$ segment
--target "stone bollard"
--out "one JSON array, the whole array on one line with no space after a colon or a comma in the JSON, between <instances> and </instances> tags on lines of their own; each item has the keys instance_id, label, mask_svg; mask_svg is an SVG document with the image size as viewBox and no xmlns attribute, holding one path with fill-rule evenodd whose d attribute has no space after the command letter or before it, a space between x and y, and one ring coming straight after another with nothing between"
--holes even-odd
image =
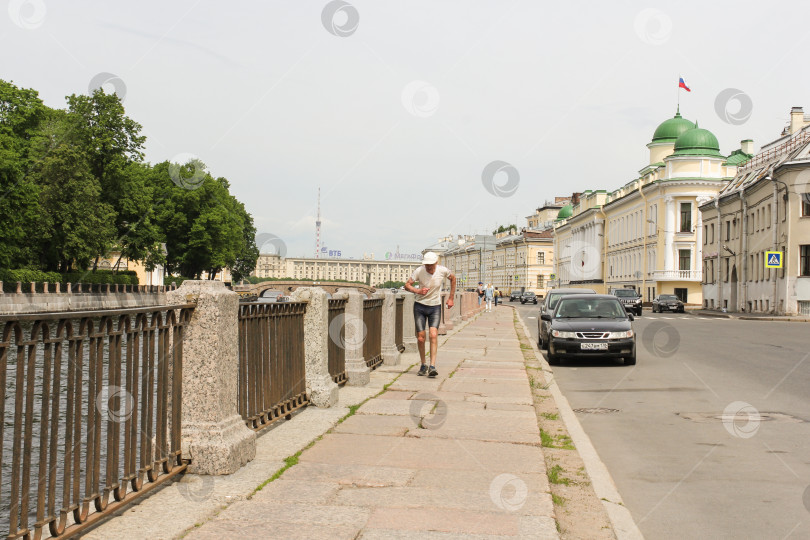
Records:
<instances>
[{"instance_id":1,"label":"stone bollard","mask_svg":"<svg viewBox=\"0 0 810 540\"><path fill-rule=\"evenodd\" d=\"M232 474L255 457L256 447L255 433L248 428L237 409L238 359L238 295L226 288L222 281L186 280L179 289L166 294L168 304L183 304L195 300L197 305L185 330L183 345L181 434L183 457L190 457L189 473L211 475Z\"/></svg>"},{"instance_id":2,"label":"stone bollard","mask_svg":"<svg viewBox=\"0 0 810 540\"><path fill-rule=\"evenodd\" d=\"M449 291L443 294L442 299L442 306L443 314L442 321L445 327L446 331L451 331L454 327L454 315L456 311L455 302L455 298L453 298L454 304L454 308L447 309L447 300L450 298Z\"/></svg>"},{"instance_id":3,"label":"stone bollard","mask_svg":"<svg viewBox=\"0 0 810 540\"><path fill-rule=\"evenodd\" d=\"M329 315L328 297L326 292L318 287L302 287L293 292L291 296L294 301L304 301L308 302L304 320L305 373L307 390L312 404L318 407L331 407L337 404L339 389L329 373L328 358L328 346L329 332L328 323Z\"/></svg>"},{"instance_id":4,"label":"stone bollard","mask_svg":"<svg viewBox=\"0 0 810 540\"><path fill-rule=\"evenodd\" d=\"M415 322L413 314L415 298L414 294L409 292L402 292L401 295L404 299L403 306L403 344L405 348L402 354L403 362L409 364L419 361L418 349L415 328Z\"/></svg>"},{"instance_id":5,"label":"stone bollard","mask_svg":"<svg viewBox=\"0 0 810 540\"><path fill-rule=\"evenodd\" d=\"M345 307L343 323L344 330L345 364L347 376L347 386L364 386L370 382L370 369L366 364L363 353L363 346L368 331L363 319L363 304L365 296L357 290L352 288L340 288L338 292L346 293L347 299Z\"/></svg>"},{"instance_id":6,"label":"stone bollard","mask_svg":"<svg viewBox=\"0 0 810 540\"><path fill-rule=\"evenodd\" d=\"M440 295L441 300L440 307L440 315L438 331L438 335L447 335L447 329L445 320L446 312L446 307L445 305L447 292L441 292Z\"/></svg>"},{"instance_id":7,"label":"stone bollard","mask_svg":"<svg viewBox=\"0 0 810 540\"><path fill-rule=\"evenodd\" d=\"M396 300L397 296L389 290L385 290L382 295L383 299L382 316L382 346L381 350L384 365L399 365L400 361L400 353L395 342L396 320Z\"/></svg>"}]
</instances>

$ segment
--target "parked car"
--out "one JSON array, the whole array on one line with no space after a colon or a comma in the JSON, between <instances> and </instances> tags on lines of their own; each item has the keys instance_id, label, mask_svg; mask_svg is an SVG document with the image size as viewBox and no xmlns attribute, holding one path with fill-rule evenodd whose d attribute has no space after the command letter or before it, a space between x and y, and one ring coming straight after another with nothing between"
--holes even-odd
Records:
<instances>
[{"instance_id":1,"label":"parked car","mask_svg":"<svg viewBox=\"0 0 810 540\"><path fill-rule=\"evenodd\" d=\"M517 290L511 292L509 300L512 302L518 300L520 300L522 295L521 291Z\"/></svg>"},{"instance_id":2,"label":"parked car","mask_svg":"<svg viewBox=\"0 0 810 540\"><path fill-rule=\"evenodd\" d=\"M632 288L617 288L612 291L612 294L619 299L627 311L633 312L638 316L642 316L642 299L640 294Z\"/></svg>"},{"instance_id":3,"label":"parked car","mask_svg":"<svg viewBox=\"0 0 810 540\"><path fill-rule=\"evenodd\" d=\"M595 290L582 288L561 288L557 289L552 289L548 294L540 309L540 317L538 317L538 347L542 349L546 348L548 341L548 324L542 320L542 314L553 314L557 304L562 296L574 294L595 294Z\"/></svg>"},{"instance_id":4,"label":"parked car","mask_svg":"<svg viewBox=\"0 0 810 540\"><path fill-rule=\"evenodd\" d=\"M622 358L625 365L636 365L636 338L631 324L635 317L631 313L627 313L619 299L613 295L590 294L592 295L567 295L560 299L552 315L544 313L540 316L549 326L548 353L547 357L549 364L557 364L563 359L578 359L599 357L612 358Z\"/></svg>"},{"instance_id":5,"label":"parked car","mask_svg":"<svg viewBox=\"0 0 810 540\"><path fill-rule=\"evenodd\" d=\"M536 296L535 293L530 291L526 291L521 295L520 300L521 304L531 303L535 304L539 303Z\"/></svg>"},{"instance_id":6,"label":"parked car","mask_svg":"<svg viewBox=\"0 0 810 540\"><path fill-rule=\"evenodd\" d=\"M670 311L684 313L685 311L683 302L674 295L659 295L652 301L652 311L655 313L659 313L663 311Z\"/></svg>"}]
</instances>

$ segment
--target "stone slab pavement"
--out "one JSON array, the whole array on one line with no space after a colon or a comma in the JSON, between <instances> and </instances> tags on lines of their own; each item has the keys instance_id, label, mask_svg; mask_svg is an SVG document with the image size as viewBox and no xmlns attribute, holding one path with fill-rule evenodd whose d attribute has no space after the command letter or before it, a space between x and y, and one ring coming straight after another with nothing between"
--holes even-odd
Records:
<instances>
[{"instance_id":1,"label":"stone slab pavement","mask_svg":"<svg viewBox=\"0 0 810 540\"><path fill-rule=\"evenodd\" d=\"M232 476L216 477L188 475L92 531L84 538L186 538L190 539L253 538L387 538L484 539L559 538L527 373L513 323L513 310L500 310L480 315L441 337L437 365L440 374L435 380L415 375L418 365L384 366L373 372L368 387L340 389L340 406L327 409L309 408L258 437L257 458ZM254 491L284 465L284 460L312 443L282 475L258 491ZM352 416L348 406L363 403Z\"/></svg>"},{"instance_id":2,"label":"stone slab pavement","mask_svg":"<svg viewBox=\"0 0 810 540\"><path fill-rule=\"evenodd\" d=\"M542 449L527 376L513 322L513 310L498 310L482 315L448 338L439 350L437 365L440 375L434 379L416 376L416 366L403 374L384 393L367 401L351 416L302 453L297 464L248 500L238 501L185 537L196 540L233 537L250 538L498 538L558 538Z\"/></svg>"}]
</instances>

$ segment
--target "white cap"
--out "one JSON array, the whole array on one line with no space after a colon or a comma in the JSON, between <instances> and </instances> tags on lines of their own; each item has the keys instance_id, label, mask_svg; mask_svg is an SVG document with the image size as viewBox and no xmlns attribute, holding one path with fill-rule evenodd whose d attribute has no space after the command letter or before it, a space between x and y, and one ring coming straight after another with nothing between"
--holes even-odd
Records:
<instances>
[{"instance_id":1,"label":"white cap","mask_svg":"<svg viewBox=\"0 0 810 540\"><path fill-rule=\"evenodd\" d=\"M422 262L423 265L429 265L436 264L438 261L438 255L434 252L428 252L424 254Z\"/></svg>"}]
</instances>

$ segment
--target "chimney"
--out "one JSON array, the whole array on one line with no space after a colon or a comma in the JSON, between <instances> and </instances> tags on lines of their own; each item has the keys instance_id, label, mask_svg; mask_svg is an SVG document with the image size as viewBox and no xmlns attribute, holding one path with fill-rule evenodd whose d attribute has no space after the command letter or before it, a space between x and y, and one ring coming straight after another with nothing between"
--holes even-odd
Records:
<instances>
[{"instance_id":1,"label":"chimney","mask_svg":"<svg viewBox=\"0 0 810 540\"><path fill-rule=\"evenodd\" d=\"M754 147L753 140L751 139L741 140L741 150L745 153L749 155L753 155L754 153Z\"/></svg>"},{"instance_id":2,"label":"chimney","mask_svg":"<svg viewBox=\"0 0 810 540\"><path fill-rule=\"evenodd\" d=\"M579 202L580 200L580 196L583 194L580 192L576 192L572 194L571 201L571 206L575 206L580 203Z\"/></svg>"},{"instance_id":3,"label":"chimney","mask_svg":"<svg viewBox=\"0 0 810 540\"><path fill-rule=\"evenodd\" d=\"M790 115L790 123L789 132L791 135L801 129L805 125L804 120L804 115L802 107L792 107Z\"/></svg>"}]
</instances>

